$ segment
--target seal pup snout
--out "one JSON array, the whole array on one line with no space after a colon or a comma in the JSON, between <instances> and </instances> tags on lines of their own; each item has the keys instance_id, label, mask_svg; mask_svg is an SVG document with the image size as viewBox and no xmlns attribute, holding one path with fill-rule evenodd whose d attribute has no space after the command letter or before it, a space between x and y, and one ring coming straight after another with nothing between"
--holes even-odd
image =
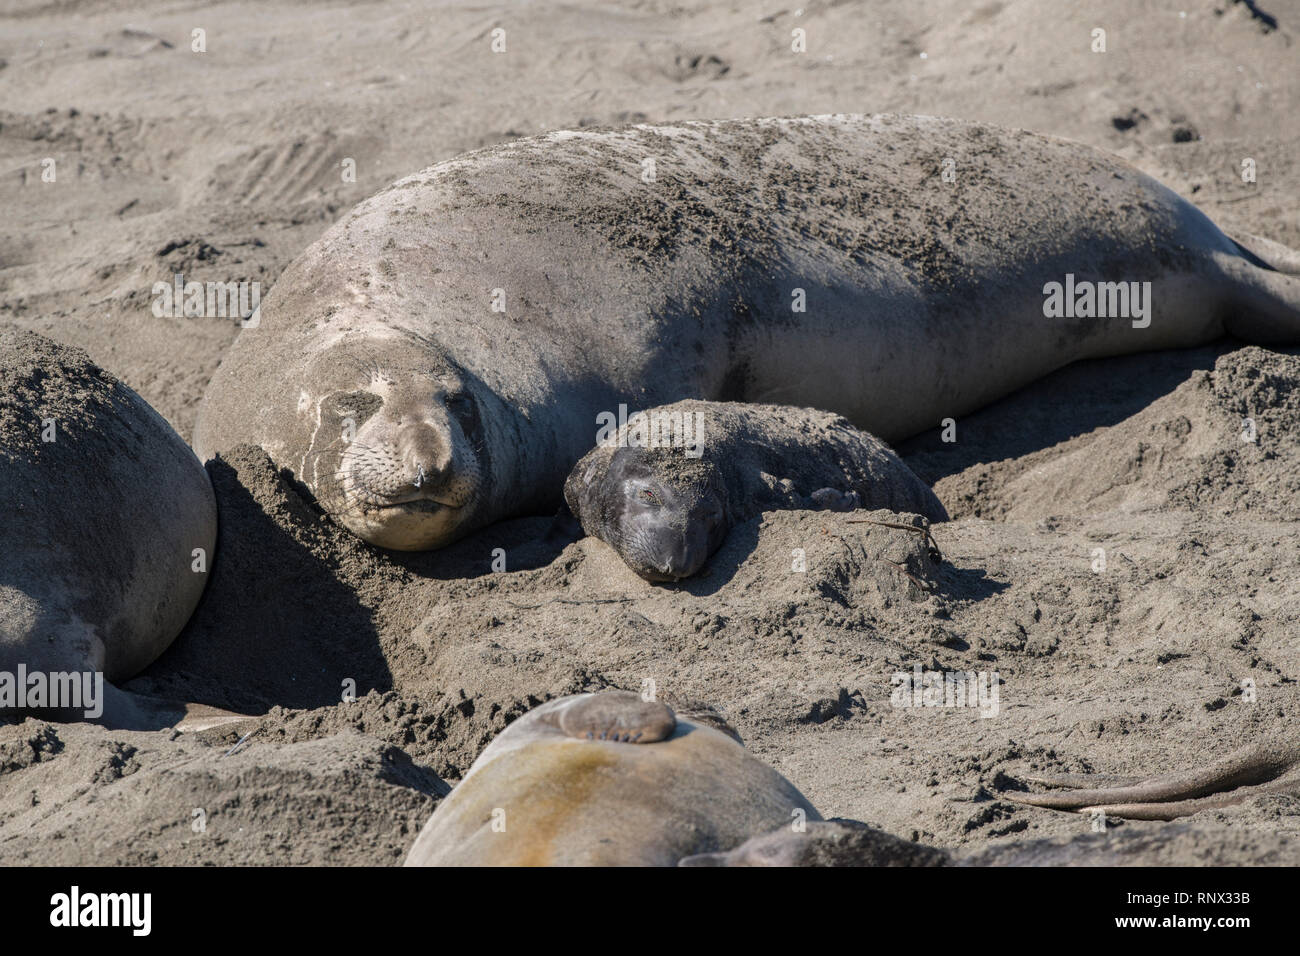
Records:
<instances>
[{"instance_id":1,"label":"seal pup snout","mask_svg":"<svg viewBox=\"0 0 1300 956\"><path fill-rule=\"evenodd\" d=\"M628 546L626 555L639 575L653 582L674 582L693 575L703 567L725 531L722 498L706 489L698 489L695 494L657 483L631 490L621 523L624 539Z\"/></svg>"},{"instance_id":2,"label":"seal pup snout","mask_svg":"<svg viewBox=\"0 0 1300 956\"><path fill-rule=\"evenodd\" d=\"M606 493L603 497L611 510L606 523L625 562L640 576L651 582L674 582L693 575L701 569L724 538L728 527L718 471L706 462L693 462L676 457L681 467L671 472L656 467L652 457L664 458L652 450L620 449L614 456L605 479Z\"/></svg>"}]
</instances>

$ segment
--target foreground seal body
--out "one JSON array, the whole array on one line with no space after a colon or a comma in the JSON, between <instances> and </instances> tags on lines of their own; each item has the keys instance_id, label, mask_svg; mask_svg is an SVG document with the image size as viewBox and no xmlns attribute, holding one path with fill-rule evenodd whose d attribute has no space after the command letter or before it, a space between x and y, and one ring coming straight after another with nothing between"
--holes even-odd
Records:
<instances>
[{"instance_id":1,"label":"foreground seal body","mask_svg":"<svg viewBox=\"0 0 1300 956\"><path fill-rule=\"evenodd\" d=\"M0 498L6 506L0 525L0 710L30 710L70 719L92 718L123 727L149 726L146 702L102 682L126 680L157 658L180 632L200 598L213 557L217 526L215 500L206 472L188 446L142 398L93 364L81 350L66 348L35 334L0 326ZM102 698L92 706L70 700L72 678L59 678L64 697L37 699L31 681L34 674L45 675L47 696L54 675L101 675ZM23 700L5 699L6 674L11 681L20 670L29 677Z\"/></svg>"},{"instance_id":2,"label":"foreground seal body","mask_svg":"<svg viewBox=\"0 0 1300 956\"><path fill-rule=\"evenodd\" d=\"M635 572L651 581L679 580L697 572L722 542L730 528L769 510L879 508L919 514L935 522L949 519L936 495L883 442L854 428L844 417L830 413L784 406L686 400L635 414L577 463L564 485L566 502L587 533L609 543Z\"/></svg>"},{"instance_id":3,"label":"foreground seal body","mask_svg":"<svg viewBox=\"0 0 1300 956\"><path fill-rule=\"evenodd\" d=\"M774 770L752 757L736 739L708 721L684 718L660 702L647 702L631 692L615 691L562 698L540 706L512 724L483 751L461 783L440 804L410 849L405 865L675 865L686 856L732 849L752 836L800 821L818 821L822 818L797 789Z\"/></svg>"},{"instance_id":4,"label":"foreground seal body","mask_svg":"<svg viewBox=\"0 0 1300 956\"><path fill-rule=\"evenodd\" d=\"M209 386L196 428L196 448L204 459L242 442L259 444L310 489L337 520L376 545L407 549L435 548L502 517L554 508L573 463L594 445L593 420L623 403L642 409L687 398L770 402L826 409L891 443L963 414L1075 360L1205 343L1227 332L1253 343L1300 343L1300 280L1281 271L1299 267L1296 254L1264 242L1248 253L1184 199L1116 157L1043 135L930 117L837 115L558 132L479 150L408 177L361 204L289 266L263 304L259 326L243 330Z\"/></svg>"}]
</instances>

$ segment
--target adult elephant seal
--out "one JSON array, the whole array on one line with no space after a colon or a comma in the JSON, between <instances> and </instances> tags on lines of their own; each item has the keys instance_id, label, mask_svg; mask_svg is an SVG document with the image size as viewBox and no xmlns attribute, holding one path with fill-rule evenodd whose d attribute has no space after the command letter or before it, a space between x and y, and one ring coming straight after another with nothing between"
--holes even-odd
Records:
<instances>
[{"instance_id":1,"label":"adult elephant seal","mask_svg":"<svg viewBox=\"0 0 1300 956\"><path fill-rule=\"evenodd\" d=\"M561 698L535 708L500 734L476 760L466 777L436 809L410 850L404 865L675 865L685 856L734 848L752 836L801 821L820 821L820 816L798 790L773 769L753 758L718 719L687 719L660 702L646 702L632 692L614 691Z\"/></svg>"},{"instance_id":2,"label":"adult elephant seal","mask_svg":"<svg viewBox=\"0 0 1300 956\"><path fill-rule=\"evenodd\" d=\"M595 416L626 403L641 409L686 398L775 402L830 410L891 443L971 410L1077 359L1201 344L1229 332L1252 343L1300 344L1300 280L1277 271L1300 268L1297 254L1265 241L1244 249L1186 201L1121 160L1080 145L1026 132L931 117L835 115L556 132L486 149L425 169L362 203L289 266L263 305L258 327L243 330L211 383L196 427L196 448L205 459L244 441L262 445L277 464L292 471L338 521L377 546L432 549L502 517L554 508L572 465L593 445Z\"/></svg>"},{"instance_id":3,"label":"adult elephant seal","mask_svg":"<svg viewBox=\"0 0 1300 956\"><path fill-rule=\"evenodd\" d=\"M155 703L104 684L129 678L157 658L177 635L199 601L213 556L217 526L215 500L206 472L184 441L139 396L93 364L84 353L10 326L0 326L0 499L6 503L0 527L0 713L29 712L66 719L98 719L113 726L140 728L175 722Z\"/></svg>"},{"instance_id":4,"label":"adult elephant seal","mask_svg":"<svg viewBox=\"0 0 1300 956\"><path fill-rule=\"evenodd\" d=\"M723 541L729 529L766 511L796 509L886 509L919 514L935 522L949 519L936 495L883 442L858 430L840 415L785 406L687 400L633 414L578 462L565 483L565 500L587 533L609 543L635 572L650 581L675 581L696 573Z\"/></svg>"}]
</instances>

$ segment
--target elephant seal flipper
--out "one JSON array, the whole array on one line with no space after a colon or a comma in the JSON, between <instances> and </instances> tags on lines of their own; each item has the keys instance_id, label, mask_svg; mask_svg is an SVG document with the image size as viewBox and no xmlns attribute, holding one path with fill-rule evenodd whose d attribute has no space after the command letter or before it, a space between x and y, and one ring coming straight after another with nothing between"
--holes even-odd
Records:
<instances>
[{"instance_id":1,"label":"elephant seal flipper","mask_svg":"<svg viewBox=\"0 0 1300 956\"><path fill-rule=\"evenodd\" d=\"M243 714L204 704L165 699L123 690L106 683L104 687L103 717L96 721L112 729L133 730L154 730L169 728L181 733L197 733L218 727L240 724L254 726L262 719L254 715Z\"/></svg>"},{"instance_id":2,"label":"elephant seal flipper","mask_svg":"<svg viewBox=\"0 0 1300 956\"><path fill-rule=\"evenodd\" d=\"M672 710L663 703L642 700L640 696L632 692L618 691L594 695L579 701L561 713L559 727L571 736L578 738L649 744L664 740L671 735L676 726L676 719Z\"/></svg>"},{"instance_id":3,"label":"elephant seal flipper","mask_svg":"<svg viewBox=\"0 0 1300 956\"><path fill-rule=\"evenodd\" d=\"M1224 271L1237 278L1237 290L1230 313L1224 320L1225 330L1244 341L1259 345L1293 345L1300 336L1300 276L1274 267L1262 268L1239 257L1224 261ZM1278 247L1285 255L1286 265L1294 265L1300 261L1300 254L1283 247ZM1283 255L1258 246L1267 255L1283 262Z\"/></svg>"},{"instance_id":4,"label":"elephant seal flipper","mask_svg":"<svg viewBox=\"0 0 1300 956\"><path fill-rule=\"evenodd\" d=\"M1291 276L1300 275L1300 252L1273 240L1247 233L1233 232L1228 237L1252 258L1258 261L1252 264ZM1300 298L1300 294L1293 294L1289 297L1293 300Z\"/></svg>"},{"instance_id":5,"label":"elephant seal flipper","mask_svg":"<svg viewBox=\"0 0 1300 956\"><path fill-rule=\"evenodd\" d=\"M882 442L832 413L783 406L686 400L634 414L605 442L578 461L565 483L565 500L587 533L610 544L636 573L653 582L677 581L696 573L724 540L729 529L766 511L798 509L848 511L858 507L919 514L931 521L947 521L947 513L932 491ZM646 431L662 436L687 435L690 440L661 442L665 447L641 447Z\"/></svg>"},{"instance_id":6,"label":"elephant seal flipper","mask_svg":"<svg viewBox=\"0 0 1300 956\"><path fill-rule=\"evenodd\" d=\"M836 512L847 512L859 509L864 507L861 497L856 491L847 491L830 487L825 487L813 491L809 496L810 503L815 506L815 510L826 510Z\"/></svg>"},{"instance_id":7,"label":"elephant seal flipper","mask_svg":"<svg viewBox=\"0 0 1300 956\"><path fill-rule=\"evenodd\" d=\"M1104 784L1049 793L1003 792L1000 796L1014 802L1038 807L1087 813L1099 811L1111 817L1144 820L1171 820L1207 809L1220 809L1259 795L1277 793L1300 797L1300 743L1282 743L1253 745L1240 749L1205 767L1147 778L1102 778ZM1079 783L1078 775L1065 775L1059 778L1035 778L1050 786L1058 784L1072 787Z\"/></svg>"}]
</instances>

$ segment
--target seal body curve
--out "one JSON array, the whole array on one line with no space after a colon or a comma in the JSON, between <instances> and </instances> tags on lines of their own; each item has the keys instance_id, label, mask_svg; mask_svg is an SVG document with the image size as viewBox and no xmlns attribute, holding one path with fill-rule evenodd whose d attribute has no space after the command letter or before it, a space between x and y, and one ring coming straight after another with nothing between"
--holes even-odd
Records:
<instances>
[{"instance_id":1,"label":"seal body curve","mask_svg":"<svg viewBox=\"0 0 1300 956\"><path fill-rule=\"evenodd\" d=\"M842 414L858 427L891 442L966 413L1077 359L1201 344L1230 331L1252 341L1300 342L1300 282L1234 242L1186 200L1114 156L1047 136L934 117L833 115L563 131L487 148L431 167L364 201L290 265L263 304L259 325L243 330L209 386L196 428L196 448L204 459L244 441L261 445L314 493L326 511L374 544L409 549L436 547L502 517L554 508L571 465L594 444L594 418L625 403L643 408L689 398L808 406Z\"/></svg>"},{"instance_id":2,"label":"seal body curve","mask_svg":"<svg viewBox=\"0 0 1300 956\"><path fill-rule=\"evenodd\" d=\"M781 775L749 754L736 738L706 723L674 715L664 704L648 704L628 691L560 698L534 709L504 730L480 755L462 782L440 803L410 850L405 865L632 865L675 866L683 856L736 847L753 835L801 820L821 820L807 799ZM632 742L643 728L653 732Z\"/></svg>"},{"instance_id":3,"label":"seal body curve","mask_svg":"<svg viewBox=\"0 0 1300 956\"><path fill-rule=\"evenodd\" d=\"M0 531L0 671L13 675L20 665L29 674L99 674L109 683L128 679L157 658L181 631L200 599L214 556L217 526L216 503L207 474L188 446L142 398L93 364L84 353L30 333L0 327L0 494L11 509ZM103 720L123 726L138 724L141 715L129 696L106 684ZM79 719L81 712L59 715Z\"/></svg>"}]
</instances>

